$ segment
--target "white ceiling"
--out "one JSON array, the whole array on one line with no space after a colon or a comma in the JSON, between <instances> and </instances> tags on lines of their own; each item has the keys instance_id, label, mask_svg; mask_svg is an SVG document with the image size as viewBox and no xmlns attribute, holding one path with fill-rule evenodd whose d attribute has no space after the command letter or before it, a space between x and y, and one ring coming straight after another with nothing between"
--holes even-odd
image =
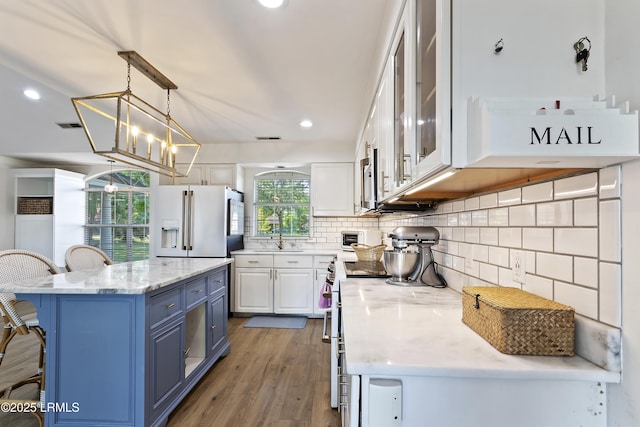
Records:
<instances>
[{"instance_id":1,"label":"white ceiling","mask_svg":"<svg viewBox=\"0 0 640 427\"><path fill-rule=\"evenodd\" d=\"M0 155L26 158L89 162L90 147L81 129L63 130L55 123L78 122L69 98L125 90L127 83L126 62L116 54L122 50L135 50L176 84L179 88L171 93L171 116L202 144L255 142L256 136L280 136L282 140L305 144L324 142L354 145L366 116L378 73L382 41L395 0L288 0L285 8L276 10L265 9L254 0L190 0L183 2L167 0L9 0L0 2ZM162 110L166 108L166 92L132 68L131 85L132 91ZM37 102L27 100L21 93L28 85L42 92L42 99ZM302 129L298 123L305 118L315 123L311 129Z\"/></svg>"}]
</instances>

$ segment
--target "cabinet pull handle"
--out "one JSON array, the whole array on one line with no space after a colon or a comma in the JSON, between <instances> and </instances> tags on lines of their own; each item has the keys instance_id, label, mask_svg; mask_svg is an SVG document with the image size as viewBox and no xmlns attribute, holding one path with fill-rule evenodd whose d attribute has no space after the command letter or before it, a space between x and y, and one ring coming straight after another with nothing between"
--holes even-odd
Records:
<instances>
[{"instance_id":1,"label":"cabinet pull handle","mask_svg":"<svg viewBox=\"0 0 640 427\"><path fill-rule=\"evenodd\" d=\"M277 280L277 270L275 270L274 273L274 279Z\"/></svg>"},{"instance_id":2,"label":"cabinet pull handle","mask_svg":"<svg viewBox=\"0 0 640 427\"><path fill-rule=\"evenodd\" d=\"M269 274L270 272L270 280L273 279L273 270L270 270Z\"/></svg>"},{"instance_id":3,"label":"cabinet pull handle","mask_svg":"<svg viewBox=\"0 0 640 427\"><path fill-rule=\"evenodd\" d=\"M248 263L255 264L259 263L259 261L255 260L249 260Z\"/></svg>"},{"instance_id":4,"label":"cabinet pull handle","mask_svg":"<svg viewBox=\"0 0 640 427\"><path fill-rule=\"evenodd\" d=\"M188 355L190 351L190 347L185 350L184 351L184 355L186 356Z\"/></svg>"},{"instance_id":5,"label":"cabinet pull handle","mask_svg":"<svg viewBox=\"0 0 640 427\"><path fill-rule=\"evenodd\" d=\"M199 289L194 291L196 293L201 293L205 291L203 289Z\"/></svg>"},{"instance_id":6,"label":"cabinet pull handle","mask_svg":"<svg viewBox=\"0 0 640 427\"><path fill-rule=\"evenodd\" d=\"M318 280L318 270L314 270L314 280Z\"/></svg>"},{"instance_id":7,"label":"cabinet pull handle","mask_svg":"<svg viewBox=\"0 0 640 427\"><path fill-rule=\"evenodd\" d=\"M298 261L297 261L290 260L286 262L293 264L298 263Z\"/></svg>"},{"instance_id":8,"label":"cabinet pull handle","mask_svg":"<svg viewBox=\"0 0 640 427\"><path fill-rule=\"evenodd\" d=\"M173 308L175 305L175 303L171 303L166 305L167 309Z\"/></svg>"},{"instance_id":9,"label":"cabinet pull handle","mask_svg":"<svg viewBox=\"0 0 640 427\"><path fill-rule=\"evenodd\" d=\"M217 281L216 279L216 283L222 283L222 279L218 279Z\"/></svg>"}]
</instances>

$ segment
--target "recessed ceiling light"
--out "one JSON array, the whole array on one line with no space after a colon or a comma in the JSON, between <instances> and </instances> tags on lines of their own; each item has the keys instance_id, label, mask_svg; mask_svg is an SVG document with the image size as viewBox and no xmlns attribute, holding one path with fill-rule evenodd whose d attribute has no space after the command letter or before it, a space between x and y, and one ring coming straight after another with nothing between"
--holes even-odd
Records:
<instances>
[{"instance_id":1,"label":"recessed ceiling light","mask_svg":"<svg viewBox=\"0 0 640 427\"><path fill-rule=\"evenodd\" d=\"M258 0L261 5L268 8L277 8L283 6L284 2L284 0Z\"/></svg>"},{"instance_id":2,"label":"recessed ceiling light","mask_svg":"<svg viewBox=\"0 0 640 427\"><path fill-rule=\"evenodd\" d=\"M40 94L35 90L30 88L23 90L23 94L28 98L32 100L39 100L40 98Z\"/></svg>"},{"instance_id":3,"label":"recessed ceiling light","mask_svg":"<svg viewBox=\"0 0 640 427\"><path fill-rule=\"evenodd\" d=\"M309 120L305 119L300 122L300 126L305 128L309 128L313 126L313 123Z\"/></svg>"}]
</instances>

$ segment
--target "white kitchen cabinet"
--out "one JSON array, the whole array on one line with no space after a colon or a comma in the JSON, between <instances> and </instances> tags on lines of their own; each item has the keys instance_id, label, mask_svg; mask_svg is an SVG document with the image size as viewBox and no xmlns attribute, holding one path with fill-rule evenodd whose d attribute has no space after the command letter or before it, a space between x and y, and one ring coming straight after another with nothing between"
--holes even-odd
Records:
<instances>
[{"instance_id":1,"label":"white kitchen cabinet","mask_svg":"<svg viewBox=\"0 0 640 427\"><path fill-rule=\"evenodd\" d=\"M179 177L173 178L162 175L160 177L160 184L163 185L225 185L241 191L243 186L241 176L242 174L240 166L236 164L228 164L224 163L218 164L212 164L202 163L193 165L187 177Z\"/></svg>"},{"instance_id":2,"label":"white kitchen cabinet","mask_svg":"<svg viewBox=\"0 0 640 427\"><path fill-rule=\"evenodd\" d=\"M261 255L247 255L234 255L236 263L235 274L235 312L242 313L308 314L313 314L313 257L309 255Z\"/></svg>"},{"instance_id":3,"label":"white kitchen cabinet","mask_svg":"<svg viewBox=\"0 0 640 427\"><path fill-rule=\"evenodd\" d=\"M353 163L313 163L311 166L311 203L314 216L354 216L354 188Z\"/></svg>"},{"instance_id":4,"label":"white kitchen cabinet","mask_svg":"<svg viewBox=\"0 0 640 427\"><path fill-rule=\"evenodd\" d=\"M14 169L15 187L15 234L14 245L16 249L28 250L42 254L51 259L59 266L65 266L64 254L70 246L84 243L84 229L86 210L86 203L84 175L59 169L45 168Z\"/></svg>"}]
</instances>

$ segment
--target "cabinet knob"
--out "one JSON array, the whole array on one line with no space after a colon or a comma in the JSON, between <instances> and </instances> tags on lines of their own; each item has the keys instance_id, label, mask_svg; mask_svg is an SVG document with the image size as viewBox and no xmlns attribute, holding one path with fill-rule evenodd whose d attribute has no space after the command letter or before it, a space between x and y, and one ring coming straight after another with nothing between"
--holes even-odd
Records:
<instances>
[{"instance_id":1,"label":"cabinet knob","mask_svg":"<svg viewBox=\"0 0 640 427\"><path fill-rule=\"evenodd\" d=\"M215 329L216 327L216 325L212 325L211 328L211 329Z\"/></svg>"}]
</instances>

